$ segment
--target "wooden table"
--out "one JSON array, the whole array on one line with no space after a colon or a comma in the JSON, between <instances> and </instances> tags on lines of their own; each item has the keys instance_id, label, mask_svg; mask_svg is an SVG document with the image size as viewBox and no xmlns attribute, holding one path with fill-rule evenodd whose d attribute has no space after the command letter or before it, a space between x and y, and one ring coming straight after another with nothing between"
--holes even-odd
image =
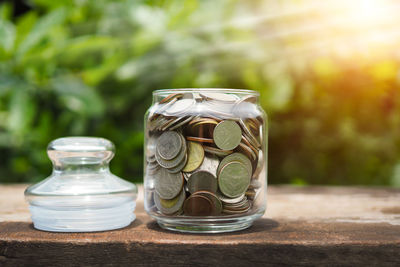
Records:
<instances>
[{"instance_id":1,"label":"wooden table","mask_svg":"<svg viewBox=\"0 0 400 267\"><path fill-rule=\"evenodd\" d=\"M282 265L322 265L369 266L373 265L386 266L400 266L400 189L356 187L314 187L269 186L268 205L267 213L249 229L240 232L225 234L180 234L163 230L143 211L143 195L140 191L136 221L125 229L95 233L50 233L35 230L32 226L27 206L23 198L24 185L0 186L0 266L67 266L76 265L93 266L116 265L180 265L191 266L198 265L227 266Z\"/></svg>"}]
</instances>

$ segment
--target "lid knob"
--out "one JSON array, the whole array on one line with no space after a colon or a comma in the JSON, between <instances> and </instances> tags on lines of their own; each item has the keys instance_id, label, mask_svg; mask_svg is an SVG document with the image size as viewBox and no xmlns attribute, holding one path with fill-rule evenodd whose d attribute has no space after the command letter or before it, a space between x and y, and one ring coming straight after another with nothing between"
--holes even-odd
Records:
<instances>
[{"instance_id":1,"label":"lid knob","mask_svg":"<svg viewBox=\"0 0 400 267\"><path fill-rule=\"evenodd\" d=\"M89 165L98 164L107 165L113 157L115 153L115 147L113 143L107 139L94 137L64 137L52 141L48 146L47 153L55 168L58 169L65 165Z\"/></svg>"}]
</instances>

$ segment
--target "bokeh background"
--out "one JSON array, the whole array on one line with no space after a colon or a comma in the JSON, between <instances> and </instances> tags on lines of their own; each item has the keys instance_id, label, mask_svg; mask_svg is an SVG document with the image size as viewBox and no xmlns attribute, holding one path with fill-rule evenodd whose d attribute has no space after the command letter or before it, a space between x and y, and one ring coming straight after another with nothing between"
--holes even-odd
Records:
<instances>
[{"instance_id":1,"label":"bokeh background","mask_svg":"<svg viewBox=\"0 0 400 267\"><path fill-rule=\"evenodd\" d=\"M167 1L65 0L0 1L0 182L37 182L51 173L51 164L46 155L46 146L51 140L62 136L81 135L101 136L111 140L117 145L117 154L111 165L112 172L124 178L137 182L142 181L143 115L151 103L151 92L158 88L207 87L246 88L260 91L262 105L269 115L269 183L313 184L355 184L400 186L400 27L400 7L398 1L374 0L277 1L263 0L246 1L230 0Z\"/></svg>"}]
</instances>

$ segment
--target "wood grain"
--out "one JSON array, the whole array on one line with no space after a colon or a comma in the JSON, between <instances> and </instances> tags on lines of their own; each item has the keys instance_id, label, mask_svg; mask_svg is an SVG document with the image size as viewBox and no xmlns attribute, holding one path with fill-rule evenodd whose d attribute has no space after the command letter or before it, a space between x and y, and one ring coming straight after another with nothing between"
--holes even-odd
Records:
<instances>
[{"instance_id":1,"label":"wood grain","mask_svg":"<svg viewBox=\"0 0 400 267\"><path fill-rule=\"evenodd\" d=\"M23 199L24 184L23 185L0 186L0 266L112 266L143 265L184 266L195 265L204 266L215 265L243 266L254 265L261 266L294 265L307 266L311 265L380 266L400 266L400 190L384 188L340 187L307 187L271 186L269 190L267 214L250 228L240 232L225 234L179 234L163 230L143 212L142 193L140 193L136 221L124 229L106 232L92 233L51 233L35 230L32 226L26 204Z\"/></svg>"}]
</instances>

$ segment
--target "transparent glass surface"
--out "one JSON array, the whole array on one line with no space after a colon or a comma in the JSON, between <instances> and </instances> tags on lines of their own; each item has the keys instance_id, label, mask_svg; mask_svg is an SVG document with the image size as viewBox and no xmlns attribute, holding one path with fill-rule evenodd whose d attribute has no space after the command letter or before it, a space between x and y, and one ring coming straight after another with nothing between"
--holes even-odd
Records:
<instances>
[{"instance_id":1,"label":"transparent glass surface","mask_svg":"<svg viewBox=\"0 0 400 267\"><path fill-rule=\"evenodd\" d=\"M28 202L33 222L35 228L46 231L69 232L86 232L110 230L127 226L135 219L134 210L136 205L137 189L135 185L112 174L109 169L109 163L115 154L115 147L111 142L103 138L85 137L67 137L53 140L48 147L48 155L53 164L53 172L48 178L27 188L25 192L25 197Z\"/></svg>"},{"instance_id":2,"label":"transparent glass surface","mask_svg":"<svg viewBox=\"0 0 400 267\"><path fill-rule=\"evenodd\" d=\"M156 219L160 227L171 230L185 232L211 233L237 231L251 226L252 222L264 214L266 207L267 169L267 116L259 105L259 95L256 91L233 89L195 89L170 89L153 91L153 102L145 116L144 173L144 203L147 214Z\"/></svg>"}]
</instances>

